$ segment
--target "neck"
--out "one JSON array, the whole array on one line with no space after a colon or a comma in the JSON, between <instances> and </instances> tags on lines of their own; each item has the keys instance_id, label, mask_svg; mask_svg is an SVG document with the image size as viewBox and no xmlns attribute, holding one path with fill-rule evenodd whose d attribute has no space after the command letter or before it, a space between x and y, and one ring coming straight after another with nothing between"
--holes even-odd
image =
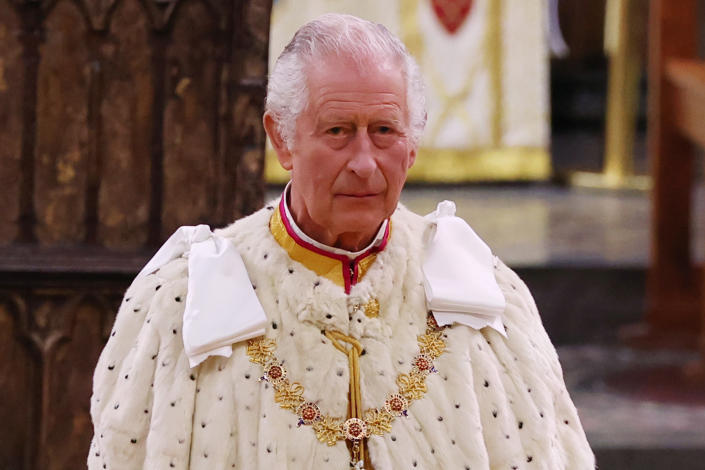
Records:
<instances>
[{"instance_id":1,"label":"neck","mask_svg":"<svg viewBox=\"0 0 705 470\"><path fill-rule=\"evenodd\" d=\"M372 229L363 231L335 232L327 228L316 224L303 210L290 206L289 208L292 217L297 226L307 235L318 242L331 247L338 248L352 252L356 252L361 250L368 246L373 240L382 223Z\"/></svg>"}]
</instances>

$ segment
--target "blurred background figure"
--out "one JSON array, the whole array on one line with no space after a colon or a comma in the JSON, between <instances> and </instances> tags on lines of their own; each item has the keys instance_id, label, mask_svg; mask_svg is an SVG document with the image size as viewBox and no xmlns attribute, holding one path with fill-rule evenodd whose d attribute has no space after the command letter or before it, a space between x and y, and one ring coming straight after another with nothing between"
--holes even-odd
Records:
<instances>
[{"instance_id":1,"label":"blurred background figure","mask_svg":"<svg viewBox=\"0 0 705 470\"><path fill-rule=\"evenodd\" d=\"M384 24L404 41L421 66L427 83L428 122L417 160L409 175L411 182L529 181L546 180L552 174L549 154L548 49L548 2L515 0L496 1L446 0L423 1L411 0L371 1L279 0L273 7L270 48L270 66L298 26L326 12L336 11L348 13ZM266 175L269 181L284 182L287 177L270 151L267 158Z\"/></svg>"},{"instance_id":2,"label":"blurred background figure","mask_svg":"<svg viewBox=\"0 0 705 470\"><path fill-rule=\"evenodd\" d=\"M301 24L327 10L348 13L386 24L414 52L426 75L430 107L426 137L402 199L413 211L429 213L440 199L455 199L459 213L531 287L552 341L558 344L566 378L601 469L700 469L705 458L705 392L703 368L705 313L701 270L705 249L705 195L702 184L702 150L705 140L705 0L393 0L389 1L347 0L0 0L0 393L4 399L1 409L0 469L44 470L83 468L91 434L88 410L92 372L126 285L175 227L206 222L221 226L260 207L268 196L278 194L288 175L274 170L261 123L268 65Z\"/></svg>"}]
</instances>

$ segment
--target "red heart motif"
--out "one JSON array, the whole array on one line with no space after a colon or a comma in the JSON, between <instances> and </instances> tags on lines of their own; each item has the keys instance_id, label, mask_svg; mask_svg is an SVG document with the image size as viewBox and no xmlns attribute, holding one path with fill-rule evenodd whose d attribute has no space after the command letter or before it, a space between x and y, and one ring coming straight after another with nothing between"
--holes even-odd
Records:
<instances>
[{"instance_id":1,"label":"red heart motif","mask_svg":"<svg viewBox=\"0 0 705 470\"><path fill-rule=\"evenodd\" d=\"M473 0L431 0L432 6L435 13L440 22L450 34L455 33L465 21L471 11L473 4Z\"/></svg>"}]
</instances>

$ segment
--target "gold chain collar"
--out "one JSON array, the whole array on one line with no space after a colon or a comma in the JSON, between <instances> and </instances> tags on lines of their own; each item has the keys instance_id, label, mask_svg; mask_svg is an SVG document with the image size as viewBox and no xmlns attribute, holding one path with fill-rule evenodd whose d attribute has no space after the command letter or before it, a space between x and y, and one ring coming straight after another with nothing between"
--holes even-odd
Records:
<instances>
[{"instance_id":1,"label":"gold chain collar","mask_svg":"<svg viewBox=\"0 0 705 470\"><path fill-rule=\"evenodd\" d=\"M262 337L248 341L247 351L250 361L262 366L264 374L260 379L270 382L274 389L274 398L281 408L290 410L299 416L298 426L306 425L312 427L319 441L330 446L334 445L340 440L351 440L353 451L353 466L364 460L364 446L359 445L362 440L372 435L383 435L391 431L392 422L397 417L407 415L410 403L423 397L427 390L426 378L429 373L437 372L432 362L444 352L446 346L442 332L445 327L439 327L431 313L428 314L426 333L418 336L419 354L413 358L411 372L399 374L396 379L398 391L389 395L383 407L362 410L359 380L359 357L363 348L358 341L336 331L326 332L326 336L330 339L335 347L348 356L351 376L350 385L350 402L348 419L323 414L315 403L304 399L304 387L299 382L291 382L282 363L275 355L276 343L273 339ZM352 346L349 350L339 342L346 342Z\"/></svg>"}]
</instances>

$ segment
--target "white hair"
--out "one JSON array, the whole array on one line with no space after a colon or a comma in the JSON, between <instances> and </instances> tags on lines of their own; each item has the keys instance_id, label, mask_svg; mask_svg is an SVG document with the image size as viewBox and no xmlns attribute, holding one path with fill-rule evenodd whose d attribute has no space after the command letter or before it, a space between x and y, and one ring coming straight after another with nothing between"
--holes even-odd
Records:
<instances>
[{"instance_id":1,"label":"white hair","mask_svg":"<svg viewBox=\"0 0 705 470\"><path fill-rule=\"evenodd\" d=\"M406 86L406 97L409 125L409 136L414 146L418 146L426 121L426 105L423 80L417 63L407 50L403 43L384 26L349 15L329 13L318 17L300 28L278 58L269 77L265 110L272 114L284 142L290 149L294 139L297 119L308 105L307 67L315 59L321 59L329 55L350 58L362 66L371 59L378 62L380 58L389 58L400 61Z\"/></svg>"}]
</instances>

